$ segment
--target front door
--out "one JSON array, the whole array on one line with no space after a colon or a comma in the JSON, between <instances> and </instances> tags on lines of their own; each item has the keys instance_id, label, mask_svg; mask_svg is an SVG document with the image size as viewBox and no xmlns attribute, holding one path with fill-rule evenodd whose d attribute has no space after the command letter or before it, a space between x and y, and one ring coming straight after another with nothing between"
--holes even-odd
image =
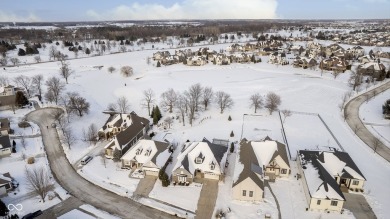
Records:
<instances>
[{"instance_id":1,"label":"front door","mask_svg":"<svg viewBox=\"0 0 390 219\"><path fill-rule=\"evenodd\" d=\"M346 179L341 179L341 184L346 184Z\"/></svg>"}]
</instances>

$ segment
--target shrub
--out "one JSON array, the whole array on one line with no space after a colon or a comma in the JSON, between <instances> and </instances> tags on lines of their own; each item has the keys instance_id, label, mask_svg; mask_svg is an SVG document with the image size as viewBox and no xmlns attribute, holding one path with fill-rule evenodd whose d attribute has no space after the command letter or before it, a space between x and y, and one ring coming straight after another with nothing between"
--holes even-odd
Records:
<instances>
[{"instance_id":1,"label":"shrub","mask_svg":"<svg viewBox=\"0 0 390 219\"><path fill-rule=\"evenodd\" d=\"M35 161L34 157L29 157L27 160L28 165L29 164L33 164Z\"/></svg>"},{"instance_id":2,"label":"shrub","mask_svg":"<svg viewBox=\"0 0 390 219\"><path fill-rule=\"evenodd\" d=\"M234 137L234 132L232 131L231 130L230 137Z\"/></svg>"},{"instance_id":3,"label":"shrub","mask_svg":"<svg viewBox=\"0 0 390 219\"><path fill-rule=\"evenodd\" d=\"M232 119L230 115L229 114L228 121L231 121Z\"/></svg>"},{"instance_id":4,"label":"shrub","mask_svg":"<svg viewBox=\"0 0 390 219\"><path fill-rule=\"evenodd\" d=\"M234 151L234 143L232 141L230 148L230 152L233 153Z\"/></svg>"}]
</instances>

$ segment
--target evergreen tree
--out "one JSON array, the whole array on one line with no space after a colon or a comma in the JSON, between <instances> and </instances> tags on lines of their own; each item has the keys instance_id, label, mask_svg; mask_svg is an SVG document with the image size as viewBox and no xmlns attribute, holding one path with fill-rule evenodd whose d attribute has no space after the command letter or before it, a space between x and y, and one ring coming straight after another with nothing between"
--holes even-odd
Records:
<instances>
[{"instance_id":1,"label":"evergreen tree","mask_svg":"<svg viewBox=\"0 0 390 219\"><path fill-rule=\"evenodd\" d=\"M4 202L0 199L0 216L7 216L9 211L7 207Z\"/></svg>"},{"instance_id":2,"label":"evergreen tree","mask_svg":"<svg viewBox=\"0 0 390 219\"><path fill-rule=\"evenodd\" d=\"M228 121L231 121L232 119L230 115L229 114Z\"/></svg>"},{"instance_id":3,"label":"evergreen tree","mask_svg":"<svg viewBox=\"0 0 390 219\"><path fill-rule=\"evenodd\" d=\"M154 118L154 114L155 108L153 105L152 111L150 117L153 118Z\"/></svg>"},{"instance_id":4,"label":"evergreen tree","mask_svg":"<svg viewBox=\"0 0 390 219\"><path fill-rule=\"evenodd\" d=\"M86 48L85 52L88 56L91 52L89 48Z\"/></svg>"},{"instance_id":5,"label":"evergreen tree","mask_svg":"<svg viewBox=\"0 0 390 219\"><path fill-rule=\"evenodd\" d=\"M17 106L23 106L28 104L29 102L28 100L23 93L24 92L19 91L16 93L15 102Z\"/></svg>"},{"instance_id":6,"label":"evergreen tree","mask_svg":"<svg viewBox=\"0 0 390 219\"><path fill-rule=\"evenodd\" d=\"M232 141L230 148L230 152L233 153L234 151L234 143Z\"/></svg>"},{"instance_id":7,"label":"evergreen tree","mask_svg":"<svg viewBox=\"0 0 390 219\"><path fill-rule=\"evenodd\" d=\"M21 47L20 49L19 47L18 56L25 56L26 54L25 49L24 51Z\"/></svg>"},{"instance_id":8,"label":"evergreen tree","mask_svg":"<svg viewBox=\"0 0 390 219\"><path fill-rule=\"evenodd\" d=\"M167 187L170 183L168 176L164 171L162 178L162 185L163 187Z\"/></svg>"},{"instance_id":9,"label":"evergreen tree","mask_svg":"<svg viewBox=\"0 0 390 219\"><path fill-rule=\"evenodd\" d=\"M160 61L157 62L157 67L161 67Z\"/></svg>"},{"instance_id":10,"label":"evergreen tree","mask_svg":"<svg viewBox=\"0 0 390 219\"><path fill-rule=\"evenodd\" d=\"M254 55L254 53L251 58L251 61L254 63L256 63L256 59Z\"/></svg>"},{"instance_id":11,"label":"evergreen tree","mask_svg":"<svg viewBox=\"0 0 390 219\"><path fill-rule=\"evenodd\" d=\"M231 130L230 137L234 137L234 132L232 131Z\"/></svg>"},{"instance_id":12,"label":"evergreen tree","mask_svg":"<svg viewBox=\"0 0 390 219\"><path fill-rule=\"evenodd\" d=\"M153 118L153 124L157 124L158 122L162 117L161 113L158 106L156 106L152 112Z\"/></svg>"}]
</instances>

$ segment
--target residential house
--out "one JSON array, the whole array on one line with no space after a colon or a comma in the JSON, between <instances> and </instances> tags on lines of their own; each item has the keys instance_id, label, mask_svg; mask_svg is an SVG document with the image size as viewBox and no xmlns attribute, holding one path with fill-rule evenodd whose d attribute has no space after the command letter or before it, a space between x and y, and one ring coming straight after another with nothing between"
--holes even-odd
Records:
<instances>
[{"instance_id":1,"label":"residential house","mask_svg":"<svg viewBox=\"0 0 390 219\"><path fill-rule=\"evenodd\" d=\"M264 196L264 180L268 180L273 183L277 177L288 177L291 172L287 153L285 145L279 142L271 140L268 136L262 141L249 141L244 138L240 143L239 160L237 164L236 170L240 170L234 173L233 192L233 199L244 201L261 201Z\"/></svg>"},{"instance_id":2,"label":"residential house","mask_svg":"<svg viewBox=\"0 0 390 219\"><path fill-rule=\"evenodd\" d=\"M202 66L206 64L207 63L207 59L206 61L205 57L201 56L191 56L193 57L188 57L186 61L188 66Z\"/></svg>"},{"instance_id":3,"label":"residential house","mask_svg":"<svg viewBox=\"0 0 390 219\"><path fill-rule=\"evenodd\" d=\"M160 169L164 167L171 155L170 148L170 143L155 141L151 140L141 139L122 156L121 159L122 168L140 169L146 174L144 175L158 176Z\"/></svg>"},{"instance_id":4,"label":"residential house","mask_svg":"<svg viewBox=\"0 0 390 219\"><path fill-rule=\"evenodd\" d=\"M12 190L13 188L13 180L10 174L8 172L3 174L0 173L0 197L6 196L8 192Z\"/></svg>"},{"instance_id":5,"label":"residential house","mask_svg":"<svg viewBox=\"0 0 390 219\"><path fill-rule=\"evenodd\" d=\"M11 155L12 150L11 143L8 133L9 132L3 131L2 131L0 135L0 157L8 156Z\"/></svg>"},{"instance_id":6,"label":"residential house","mask_svg":"<svg viewBox=\"0 0 390 219\"><path fill-rule=\"evenodd\" d=\"M337 57L331 57L333 58L324 59L320 62L319 67L320 69L329 71L344 72L349 68L350 68L350 64L345 60Z\"/></svg>"},{"instance_id":7,"label":"residential house","mask_svg":"<svg viewBox=\"0 0 390 219\"><path fill-rule=\"evenodd\" d=\"M304 182L303 186L309 209L314 210L334 211L341 212L341 211L346 200L342 191L348 192L348 190L363 191L363 185L366 180L351 158L347 153L338 151L312 151L300 150L297 157L298 167L301 176Z\"/></svg>"},{"instance_id":8,"label":"residential house","mask_svg":"<svg viewBox=\"0 0 390 219\"><path fill-rule=\"evenodd\" d=\"M2 135L7 134L13 133L11 133L10 122L8 118L1 118L0 121L0 134Z\"/></svg>"},{"instance_id":9,"label":"residential house","mask_svg":"<svg viewBox=\"0 0 390 219\"><path fill-rule=\"evenodd\" d=\"M179 154L178 154L176 162L171 164L173 166L172 170L171 177L172 182L180 184L188 183L186 184L192 183L194 179L201 178L218 180L222 180L227 156L228 147L224 146L225 145L214 144L210 142L205 138L200 142L191 142L184 144Z\"/></svg>"},{"instance_id":10,"label":"residential house","mask_svg":"<svg viewBox=\"0 0 390 219\"><path fill-rule=\"evenodd\" d=\"M327 57L329 57L337 51L339 53L344 53L345 51L346 50L339 45L337 44L332 44L328 46L325 49L325 53Z\"/></svg>"},{"instance_id":11,"label":"residential house","mask_svg":"<svg viewBox=\"0 0 390 219\"><path fill-rule=\"evenodd\" d=\"M380 64L379 60L376 62L369 62L364 64L360 64L357 69L357 71L359 74L371 76L377 80L382 80L385 78L386 74L386 70L385 66L381 63Z\"/></svg>"},{"instance_id":12,"label":"residential house","mask_svg":"<svg viewBox=\"0 0 390 219\"><path fill-rule=\"evenodd\" d=\"M145 138L149 129L149 120L145 118L138 116L135 112L131 112L133 113L128 114L126 120L122 120L126 117L120 119L119 122L121 125L121 131L112 136L111 140L105 147L105 155L109 158L113 158L113 153L115 149L119 150L123 156L129 149L141 139Z\"/></svg>"},{"instance_id":13,"label":"residential house","mask_svg":"<svg viewBox=\"0 0 390 219\"><path fill-rule=\"evenodd\" d=\"M293 66L297 68L304 68L302 69L312 68L316 66L317 65L317 61L315 59L311 58L297 56L293 63Z\"/></svg>"},{"instance_id":14,"label":"residential house","mask_svg":"<svg viewBox=\"0 0 390 219\"><path fill-rule=\"evenodd\" d=\"M363 64L371 62L375 62L376 60L376 58L374 54L372 53L369 54L358 58L358 61Z\"/></svg>"},{"instance_id":15,"label":"residential house","mask_svg":"<svg viewBox=\"0 0 390 219\"><path fill-rule=\"evenodd\" d=\"M286 55L285 53L281 53L275 52L271 54L268 62L272 64L277 64L286 65L290 63L287 60Z\"/></svg>"},{"instance_id":16,"label":"residential house","mask_svg":"<svg viewBox=\"0 0 390 219\"><path fill-rule=\"evenodd\" d=\"M346 53L348 53L352 54L353 57L358 58L362 56L364 56L365 52L365 49L360 46L355 46L351 48L348 48L346 51Z\"/></svg>"},{"instance_id":17,"label":"residential house","mask_svg":"<svg viewBox=\"0 0 390 219\"><path fill-rule=\"evenodd\" d=\"M215 58L215 64L220 65L229 65L231 61L230 57L225 54L218 54Z\"/></svg>"},{"instance_id":18,"label":"residential house","mask_svg":"<svg viewBox=\"0 0 390 219\"><path fill-rule=\"evenodd\" d=\"M247 63L251 62L251 56L249 56L249 55L245 53L240 53L242 54L236 54L232 55L232 58L233 62L240 63Z\"/></svg>"},{"instance_id":19,"label":"residential house","mask_svg":"<svg viewBox=\"0 0 390 219\"><path fill-rule=\"evenodd\" d=\"M169 51L157 51L157 52L153 54L153 60L155 61L159 61L166 57L170 56L171 55Z\"/></svg>"},{"instance_id":20,"label":"residential house","mask_svg":"<svg viewBox=\"0 0 390 219\"><path fill-rule=\"evenodd\" d=\"M169 65L176 64L180 62L180 60L179 56L173 55L169 55L171 56L166 56L161 59L160 61L162 65Z\"/></svg>"},{"instance_id":21,"label":"residential house","mask_svg":"<svg viewBox=\"0 0 390 219\"><path fill-rule=\"evenodd\" d=\"M16 93L18 89L11 85L7 85L9 86L1 87L0 88L0 110L6 110L10 109L15 106L16 97Z\"/></svg>"}]
</instances>

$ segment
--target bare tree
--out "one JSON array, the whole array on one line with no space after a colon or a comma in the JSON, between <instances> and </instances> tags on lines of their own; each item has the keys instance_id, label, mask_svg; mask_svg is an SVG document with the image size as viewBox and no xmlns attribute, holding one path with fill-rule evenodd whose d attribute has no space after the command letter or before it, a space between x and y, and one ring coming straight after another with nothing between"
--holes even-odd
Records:
<instances>
[{"instance_id":1,"label":"bare tree","mask_svg":"<svg viewBox=\"0 0 390 219\"><path fill-rule=\"evenodd\" d=\"M185 117L187 106L187 101L186 97L182 96L184 95L178 94L177 96L177 100L175 104L175 105L178 110L182 120L183 126L185 126Z\"/></svg>"},{"instance_id":2,"label":"bare tree","mask_svg":"<svg viewBox=\"0 0 390 219\"><path fill-rule=\"evenodd\" d=\"M44 80L44 79L43 75L39 74L32 77L32 83L33 87L37 90L39 96L42 97L42 88Z\"/></svg>"},{"instance_id":3,"label":"bare tree","mask_svg":"<svg viewBox=\"0 0 390 219\"><path fill-rule=\"evenodd\" d=\"M257 113L257 109L261 109L263 105L263 100L262 96L258 93L254 93L256 94L251 95L250 100L251 105L250 103L251 108L253 107L255 109L255 113Z\"/></svg>"},{"instance_id":4,"label":"bare tree","mask_svg":"<svg viewBox=\"0 0 390 219\"><path fill-rule=\"evenodd\" d=\"M31 97L31 92L33 88L33 86L32 79L29 77L24 75L20 75L15 78L14 77L14 82L19 86L25 89L28 97Z\"/></svg>"},{"instance_id":5,"label":"bare tree","mask_svg":"<svg viewBox=\"0 0 390 219\"><path fill-rule=\"evenodd\" d=\"M87 114L89 111L90 104L87 102L85 98L80 96L79 93L75 92L70 92L72 93L68 93L69 99L69 105L72 112L77 112L77 115L81 117L82 117L85 112Z\"/></svg>"},{"instance_id":6,"label":"bare tree","mask_svg":"<svg viewBox=\"0 0 390 219\"><path fill-rule=\"evenodd\" d=\"M205 87L203 90L202 100L204 107L204 108L206 111L208 106L212 101L214 93L213 92L212 87Z\"/></svg>"},{"instance_id":7,"label":"bare tree","mask_svg":"<svg viewBox=\"0 0 390 219\"><path fill-rule=\"evenodd\" d=\"M378 138L377 139L374 135L371 140L372 142L374 153L376 153L378 149L381 144L381 142Z\"/></svg>"},{"instance_id":8,"label":"bare tree","mask_svg":"<svg viewBox=\"0 0 390 219\"><path fill-rule=\"evenodd\" d=\"M73 70L70 67L70 63L66 61L64 60L66 59L62 59L61 58L60 63L61 66L59 71L61 76L65 79L66 83L67 85L68 83L68 78L73 74Z\"/></svg>"},{"instance_id":9,"label":"bare tree","mask_svg":"<svg viewBox=\"0 0 390 219\"><path fill-rule=\"evenodd\" d=\"M65 85L63 82L62 83L58 77L53 76L47 80L45 84L47 87L47 92L45 96L45 97L48 101L52 102L54 101L57 105L61 94L65 89Z\"/></svg>"},{"instance_id":10,"label":"bare tree","mask_svg":"<svg viewBox=\"0 0 390 219\"><path fill-rule=\"evenodd\" d=\"M109 73L112 73L116 70L115 67L111 66L107 69Z\"/></svg>"},{"instance_id":11,"label":"bare tree","mask_svg":"<svg viewBox=\"0 0 390 219\"><path fill-rule=\"evenodd\" d=\"M43 203L44 201L45 203L45 199L49 191L53 190L53 183L50 178L49 173L46 168L42 167L37 167L30 169L26 167L25 170L27 189L32 192L33 192L41 197Z\"/></svg>"},{"instance_id":12,"label":"bare tree","mask_svg":"<svg viewBox=\"0 0 390 219\"><path fill-rule=\"evenodd\" d=\"M341 104L340 102L339 107L339 108L341 112L344 108L345 104L348 100L348 93L345 93L341 98Z\"/></svg>"},{"instance_id":13,"label":"bare tree","mask_svg":"<svg viewBox=\"0 0 390 219\"><path fill-rule=\"evenodd\" d=\"M118 110L116 109L118 108L116 104L114 103L109 103L107 107L107 110L110 111L114 112Z\"/></svg>"},{"instance_id":14,"label":"bare tree","mask_svg":"<svg viewBox=\"0 0 390 219\"><path fill-rule=\"evenodd\" d=\"M148 65L150 65L151 61L151 57L148 56L146 59L147 66Z\"/></svg>"},{"instance_id":15,"label":"bare tree","mask_svg":"<svg viewBox=\"0 0 390 219\"><path fill-rule=\"evenodd\" d=\"M355 91L358 86L362 83L362 77L360 73L358 73L358 71L356 69L354 70L351 69L351 73L348 83L349 81L349 85L352 86L354 91Z\"/></svg>"},{"instance_id":16,"label":"bare tree","mask_svg":"<svg viewBox=\"0 0 390 219\"><path fill-rule=\"evenodd\" d=\"M350 112L347 110L345 110L343 114L344 120L346 121L350 116Z\"/></svg>"},{"instance_id":17,"label":"bare tree","mask_svg":"<svg viewBox=\"0 0 390 219\"><path fill-rule=\"evenodd\" d=\"M151 115L150 113L150 109L155 100L155 98L154 100L155 95L152 89L147 89L149 90L144 90L143 93L143 99L141 105L142 103L142 106L148 109L148 113L149 117Z\"/></svg>"},{"instance_id":18,"label":"bare tree","mask_svg":"<svg viewBox=\"0 0 390 219\"><path fill-rule=\"evenodd\" d=\"M23 132L20 132L19 134L20 138L20 142L23 148L26 149L27 144L25 136Z\"/></svg>"},{"instance_id":19,"label":"bare tree","mask_svg":"<svg viewBox=\"0 0 390 219\"><path fill-rule=\"evenodd\" d=\"M281 104L281 100L280 96L276 94L273 92L269 92L266 96L265 108L267 108L270 113L271 116L273 112L277 110L279 105Z\"/></svg>"},{"instance_id":20,"label":"bare tree","mask_svg":"<svg viewBox=\"0 0 390 219\"><path fill-rule=\"evenodd\" d=\"M55 59L57 54L57 50L55 46L53 44L51 47L50 45L49 52L49 60L53 59L54 60Z\"/></svg>"},{"instance_id":21,"label":"bare tree","mask_svg":"<svg viewBox=\"0 0 390 219\"><path fill-rule=\"evenodd\" d=\"M36 63L40 63L41 62L41 58L38 54L37 56L34 56L34 59Z\"/></svg>"},{"instance_id":22,"label":"bare tree","mask_svg":"<svg viewBox=\"0 0 390 219\"><path fill-rule=\"evenodd\" d=\"M73 50L74 56L77 60L78 57L78 52L79 52L78 48L75 47Z\"/></svg>"},{"instance_id":23,"label":"bare tree","mask_svg":"<svg viewBox=\"0 0 390 219\"><path fill-rule=\"evenodd\" d=\"M173 123L173 121L172 117L167 117L164 121L168 126L169 129Z\"/></svg>"},{"instance_id":24,"label":"bare tree","mask_svg":"<svg viewBox=\"0 0 390 219\"><path fill-rule=\"evenodd\" d=\"M194 101L195 107L195 111L198 111L198 108L200 103L200 99L202 95L203 89L200 83L196 83L198 84L191 85L188 91L189 94Z\"/></svg>"},{"instance_id":25,"label":"bare tree","mask_svg":"<svg viewBox=\"0 0 390 219\"><path fill-rule=\"evenodd\" d=\"M118 98L116 102L119 112L123 114L124 113L128 112L130 108L130 104L127 98L123 96L122 96Z\"/></svg>"},{"instance_id":26,"label":"bare tree","mask_svg":"<svg viewBox=\"0 0 390 219\"><path fill-rule=\"evenodd\" d=\"M173 107L174 107L176 102L178 98L178 97L175 91L171 88L161 94L162 101L161 102L162 107L166 109L164 110L169 110L169 113L172 113L173 111Z\"/></svg>"},{"instance_id":27,"label":"bare tree","mask_svg":"<svg viewBox=\"0 0 390 219\"><path fill-rule=\"evenodd\" d=\"M341 72L337 70L333 70L332 74L333 74L335 80L338 76L339 76Z\"/></svg>"},{"instance_id":28,"label":"bare tree","mask_svg":"<svg viewBox=\"0 0 390 219\"><path fill-rule=\"evenodd\" d=\"M230 98L230 94L228 94L222 91L219 91L215 93L215 101L218 105L220 109L220 113L222 114L223 113L225 109L231 108L234 104L234 103L231 97Z\"/></svg>"},{"instance_id":29,"label":"bare tree","mask_svg":"<svg viewBox=\"0 0 390 219\"><path fill-rule=\"evenodd\" d=\"M1 57L0 59L0 63L2 66L6 66L8 62L8 59L5 57Z\"/></svg>"},{"instance_id":30,"label":"bare tree","mask_svg":"<svg viewBox=\"0 0 390 219\"><path fill-rule=\"evenodd\" d=\"M377 94L377 90L375 89L372 90L373 96L375 98Z\"/></svg>"},{"instance_id":31,"label":"bare tree","mask_svg":"<svg viewBox=\"0 0 390 219\"><path fill-rule=\"evenodd\" d=\"M71 146L76 142L76 138L72 131L72 129L68 126L67 126L63 128L63 138L64 142L68 145L69 149L71 149Z\"/></svg>"},{"instance_id":32,"label":"bare tree","mask_svg":"<svg viewBox=\"0 0 390 219\"><path fill-rule=\"evenodd\" d=\"M1 75L0 78L0 86L6 87L5 86L9 85L9 81L10 82L8 77L3 75Z\"/></svg>"},{"instance_id":33,"label":"bare tree","mask_svg":"<svg viewBox=\"0 0 390 219\"><path fill-rule=\"evenodd\" d=\"M121 74L125 77L129 77L133 75L133 68L129 66L125 66L121 67Z\"/></svg>"},{"instance_id":34,"label":"bare tree","mask_svg":"<svg viewBox=\"0 0 390 219\"><path fill-rule=\"evenodd\" d=\"M20 63L20 60L18 58L14 57L12 58L10 58L10 62L15 66Z\"/></svg>"},{"instance_id":35,"label":"bare tree","mask_svg":"<svg viewBox=\"0 0 390 219\"><path fill-rule=\"evenodd\" d=\"M127 50L126 46L123 45L119 47L119 51L122 52L126 52Z\"/></svg>"},{"instance_id":36,"label":"bare tree","mask_svg":"<svg viewBox=\"0 0 390 219\"><path fill-rule=\"evenodd\" d=\"M98 140L98 131L96 125L92 123L92 124L89 125L87 130L86 132L84 128L83 131L83 141L90 142L88 143L95 145Z\"/></svg>"},{"instance_id":37,"label":"bare tree","mask_svg":"<svg viewBox=\"0 0 390 219\"><path fill-rule=\"evenodd\" d=\"M289 110L283 110L281 111L284 117L282 124L283 123L284 125L284 123L287 118L288 117L292 116L292 112Z\"/></svg>"}]
</instances>

